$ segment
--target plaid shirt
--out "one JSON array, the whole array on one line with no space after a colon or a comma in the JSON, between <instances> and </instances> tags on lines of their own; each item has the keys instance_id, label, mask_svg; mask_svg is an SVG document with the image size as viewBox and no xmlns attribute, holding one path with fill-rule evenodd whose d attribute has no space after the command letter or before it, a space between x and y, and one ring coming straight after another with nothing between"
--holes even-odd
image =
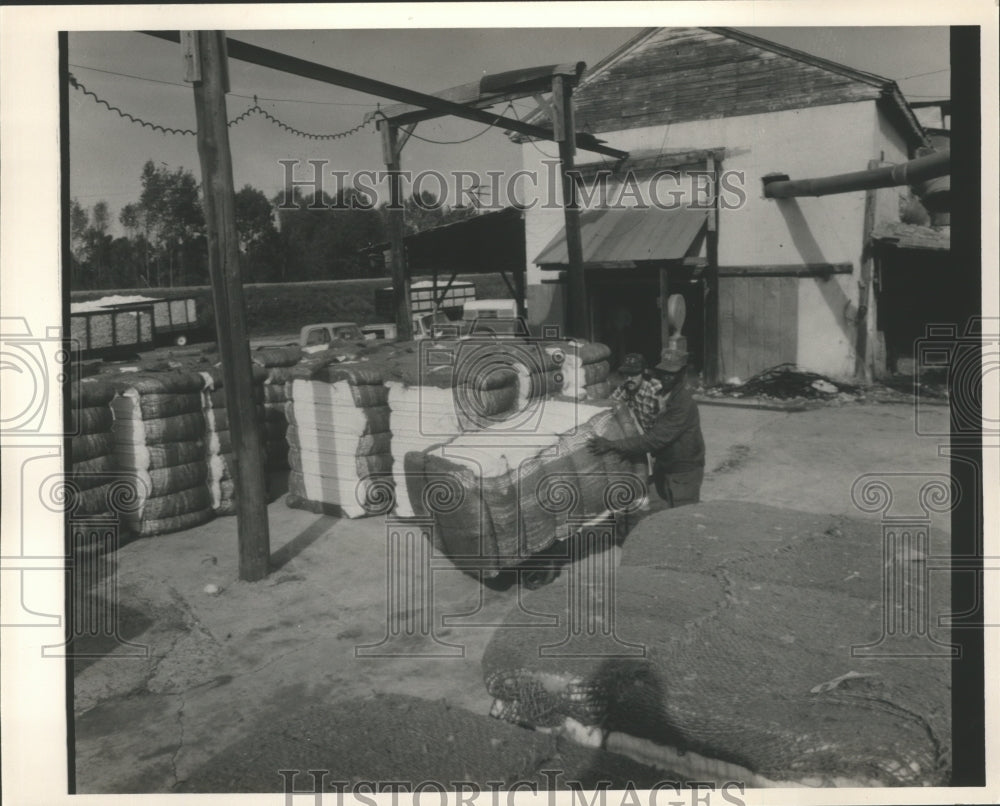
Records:
<instances>
[{"instance_id":1,"label":"plaid shirt","mask_svg":"<svg viewBox=\"0 0 1000 806\"><path fill-rule=\"evenodd\" d=\"M658 380L644 375L637 389L633 391L628 389L624 383L615 389L611 396L612 399L624 402L632 412L643 432L649 432L660 410L661 401L659 394L661 386Z\"/></svg>"}]
</instances>

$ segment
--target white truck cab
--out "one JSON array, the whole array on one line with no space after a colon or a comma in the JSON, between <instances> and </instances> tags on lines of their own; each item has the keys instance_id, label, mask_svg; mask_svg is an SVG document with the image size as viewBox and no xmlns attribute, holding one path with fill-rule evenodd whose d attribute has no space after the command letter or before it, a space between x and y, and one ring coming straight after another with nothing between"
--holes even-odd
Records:
<instances>
[{"instance_id":1,"label":"white truck cab","mask_svg":"<svg viewBox=\"0 0 1000 806\"><path fill-rule=\"evenodd\" d=\"M361 341L366 338L355 322L333 322L331 323L318 323L305 326L300 331L299 346L308 351L324 350L330 343L337 341Z\"/></svg>"}]
</instances>

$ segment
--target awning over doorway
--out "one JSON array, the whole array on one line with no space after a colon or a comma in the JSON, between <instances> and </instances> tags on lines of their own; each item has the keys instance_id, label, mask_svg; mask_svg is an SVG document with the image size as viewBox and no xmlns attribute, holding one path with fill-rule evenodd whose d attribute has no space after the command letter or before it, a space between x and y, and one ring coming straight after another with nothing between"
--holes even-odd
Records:
<instances>
[{"instance_id":1,"label":"awning over doorway","mask_svg":"<svg viewBox=\"0 0 1000 806\"><path fill-rule=\"evenodd\" d=\"M670 210L652 208L636 209L589 210L580 214L583 264L610 264L678 260L686 257L706 226L708 210L684 207ZM560 269L569 262L564 229L539 253L534 262L544 269Z\"/></svg>"}]
</instances>

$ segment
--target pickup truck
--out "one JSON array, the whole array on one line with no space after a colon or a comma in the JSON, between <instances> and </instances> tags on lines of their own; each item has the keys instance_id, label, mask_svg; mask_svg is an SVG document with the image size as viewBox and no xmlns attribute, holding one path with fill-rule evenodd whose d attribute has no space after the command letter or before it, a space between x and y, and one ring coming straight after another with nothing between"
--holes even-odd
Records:
<instances>
[{"instance_id":1,"label":"pickup truck","mask_svg":"<svg viewBox=\"0 0 1000 806\"><path fill-rule=\"evenodd\" d=\"M471 300L464 303L461 320L452 320L442 312L421 314L412 318L414 340L468 335L525 336L523 322L518 318L515 301L506 299L488 300ZM394 322L364 325L361 329L367 339L394 341L398 336L397 327Z\"/></svg>"},{"instance_id":2,"label":"pickup truck","mask_svg":"<svg viewBox=\"0 0 1000 806\"><path fill-rule=\"evenodd\" d=\"M300 330L299 341L299 346L308 351L324 350L332 341L362 341L367 338L355 322L332 322L330 323L318 323L305 326Z\"/></svg>"}]
</instances>

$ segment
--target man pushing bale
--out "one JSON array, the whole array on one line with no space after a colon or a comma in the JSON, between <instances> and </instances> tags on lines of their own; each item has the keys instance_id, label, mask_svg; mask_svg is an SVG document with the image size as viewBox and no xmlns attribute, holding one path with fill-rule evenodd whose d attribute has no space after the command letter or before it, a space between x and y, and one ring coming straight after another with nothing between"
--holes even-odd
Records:
<instances>
[{"instance_id":1,"label":"man pushing bale","mask_svg":"<svg viewBox=\"0 0 1000 806\"><path fill-rule=\"evenodd\" d=\"M652 478L658 494L671 508L699 502L704 472L705 448L697 406L686 382L687 353L669 347L661 355L661 361L647 377L640 356L627 356L621 371L629 378L623 388L632 383L631 396L641 410L645 404L638 396L654 394L657 400L657 412L648 426L640 420L644 433L618 440L595 436L587 443L591 452L597 455L616 453L626 458L639 458L648 453L653 457Z\"/></svg>"}]
</instances>

